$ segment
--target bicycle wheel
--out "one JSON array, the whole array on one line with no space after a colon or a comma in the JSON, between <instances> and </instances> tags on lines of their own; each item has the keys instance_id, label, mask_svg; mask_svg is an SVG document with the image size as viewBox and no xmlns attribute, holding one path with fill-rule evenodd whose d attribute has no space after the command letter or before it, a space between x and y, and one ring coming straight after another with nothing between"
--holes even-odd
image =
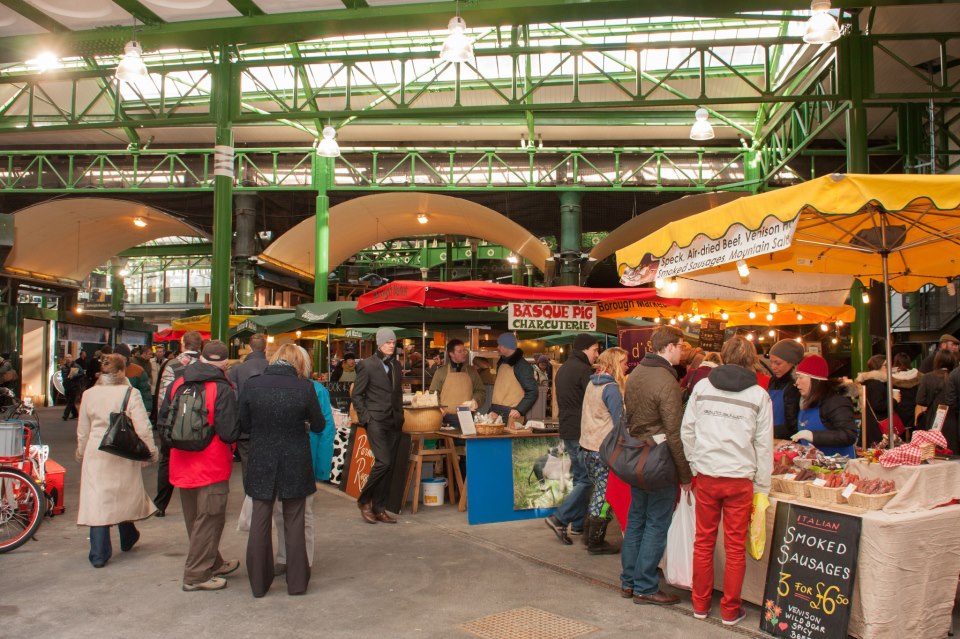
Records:
<instances>
[{"instance_id":1,"label":"bicycle wheel","mask_svg":"<svg viewBox=\"0 0 960 639\"><path fill-rule=\"evenodd\" d=\"M14 468L0 468L0 554L17 548L31 539L41 523L45 509L45 498L39 486L26 474Z\"/></svg>"}]
</instances>

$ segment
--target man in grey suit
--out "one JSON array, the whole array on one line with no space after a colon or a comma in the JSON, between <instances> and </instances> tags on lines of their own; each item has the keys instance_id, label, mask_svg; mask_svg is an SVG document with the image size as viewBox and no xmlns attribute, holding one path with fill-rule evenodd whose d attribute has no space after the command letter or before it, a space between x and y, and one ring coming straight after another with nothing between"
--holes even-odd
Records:
<instances>
[{"instance_id":1,"label":"man in grey suit","mask_svg":"<svg viewBox=\"0 0 960 639\"><path fill-rule=\"evenodd\" d=\"M402 373L401 368L395 357L396 337L393 331L387 328L380 328L376 334L377 352L359 363L356 368L356 380L353 388L352 399L360 424L366 428L368 441L375 460L366 484L357 501L363 519L369 523L396 523L396 519L385 512L385 506L392 476L392 465L400 441L403 419L401 380Z\"/></svg>"}]
</instances>

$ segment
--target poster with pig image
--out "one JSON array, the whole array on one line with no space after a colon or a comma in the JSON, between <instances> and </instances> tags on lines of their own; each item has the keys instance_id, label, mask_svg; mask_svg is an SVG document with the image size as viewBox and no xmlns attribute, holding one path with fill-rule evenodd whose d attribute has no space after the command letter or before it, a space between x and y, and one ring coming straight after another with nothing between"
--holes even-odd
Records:
<instances>
[{"instance_id":1,"label":"poster with pig image","mask_svg":"<svg viewBox=\"0 0 960 639\"><path fill-rule=\"evenodd\" d=\"M512 439L512 449L514 484L514 510L556 507L560 504L572 488L571 460L564 448L563 442L557 437L538 437L516 438Z\"/></svg>"}]
</instances>

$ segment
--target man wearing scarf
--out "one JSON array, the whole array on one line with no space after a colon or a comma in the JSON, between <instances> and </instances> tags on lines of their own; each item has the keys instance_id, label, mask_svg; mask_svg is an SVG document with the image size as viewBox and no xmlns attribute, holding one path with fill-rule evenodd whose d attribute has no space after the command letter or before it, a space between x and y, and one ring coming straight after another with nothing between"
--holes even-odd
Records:
<instances>
[{"instance_id":1,"label":"man wearing scarf","mask_svg":"<svg viewBox=\"0 0 960 639\"><path fill-rule=\"evenodd\" d=\"M385 506L392 477L393 461L399 444L403 421L401 380L402 370L395 357L396 345L396 336L390 328L380 328L376 334L377 350L375 354L361 361L356 368L357 373L352 393L352 399L360 424L366 428L368 441L375 460L366 484L358 499L358 506L365 521L372 524L379 522L394 524L397 520L386 512Z\"/></svg>"}]
</instances>

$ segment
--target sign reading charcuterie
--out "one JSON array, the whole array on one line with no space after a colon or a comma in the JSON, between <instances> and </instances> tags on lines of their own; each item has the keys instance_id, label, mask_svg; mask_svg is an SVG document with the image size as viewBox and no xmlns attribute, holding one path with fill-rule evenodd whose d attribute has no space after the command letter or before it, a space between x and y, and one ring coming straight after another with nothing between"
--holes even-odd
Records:
<instances>
[{"instance_id":1,"label":"sign reading charcuterie","mask_svg":"<svg viewBox=\"0 0 960 639\"><path fill-rule=\"evenodd\" d=\"M508 304L508 324L509 330L583 331L591 332L597 329L596 306L537 303L515 303Z\"/></svg>"},{"instance_id":2,"label":"sign reading charcuterie","mask_svg":"<svg viewBox=\"0 0 960 639\"><path fill-rule=\"evenodd\" d=\"M861 524L860 518L780 501L777 505L771 555L764 592L764 604L760 629L774 636L795 639L810 639L846 637L857 562Z\"/></svg>"}]
</instances>

